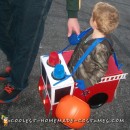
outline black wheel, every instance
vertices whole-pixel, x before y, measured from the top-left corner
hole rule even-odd
[[[89,104],[92,109],[100,107],[105,103],[106,103],[107,99],[108,99],[108,95],[104,93],[99,93],[95,95],[90,98],[87,103]]]

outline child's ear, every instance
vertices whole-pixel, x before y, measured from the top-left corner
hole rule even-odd
[[[95,21],[93,21],[93,25],[94,29],[97,29],[97,22]]]

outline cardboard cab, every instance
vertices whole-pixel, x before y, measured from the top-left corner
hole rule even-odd
[[[53,77],[53,74],[55,67],[48,65],[49,55],[44,55],[40,57],[41,75],[40,77],[38,86],[40,95],[41,98],[44,106],[46,115],[55,116],[55,112],[57,104],[59,103],[60,99],[67,95],[74,95],[79,98],[86,102],[90,105],[91,108],[97,108],[101,106],[106,103],[112,102],[112,101],[116,95],[116,91],[121,79],[126,79],[126,77],[127,73],[123,73],[123,71],[118,69],[112,56],[109,59],[108,65],[108,69],[105,76],[103,77],[102,77],[101,81],[93,86],[89,87],[88,87],[84,90],[80,90],[76,85],[74,81],[73,77],[70,76],[69,78],[61,82]],[[61,64],[64,66],[64,70],[66,75],[70,75],[67,65],[70,59],[72,54],[73,54],[73,50],[69,50],[71,51],[66,51],[62,53],[58,54],[59,59]]]

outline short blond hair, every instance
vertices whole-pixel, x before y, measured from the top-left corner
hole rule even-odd
[[[93,16],[93,21],[96,21],[97,25],[97,29],[104,34],[108,34],[112,32],[116,27],[117,29],[117,27],[119,23],[119,13],[117,9],[112,5],[111,5],[108,3],[103,2],[99,2],[94,6],[93,10],[93,14],[92,18]]]

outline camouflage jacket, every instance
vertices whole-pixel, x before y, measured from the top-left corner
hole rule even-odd
[[[99,82],[101,79],[105,74],[107,70],[108,66],[108,60],[109,58],[112,53],[111,48],[111,46],[106,39],[102,43],[98,44],[94,50],[88,56],[79,67],[76,72],[74,76],[74,79],[83,79],[85,82],[86,87],[91,86]],[[84,53],[87,49],[93,42],[96,39],[87,40],[88,38],[88,36],[90,36],[92,32],[89,33],[89,34],[85,36],[81,42],[81,43],[78,44],[75,49],[70,61],[68,65],[70,72],[72,72],[73,68],[74,67],[76,63]],[[109,39],[110,41],[110,38]]]

